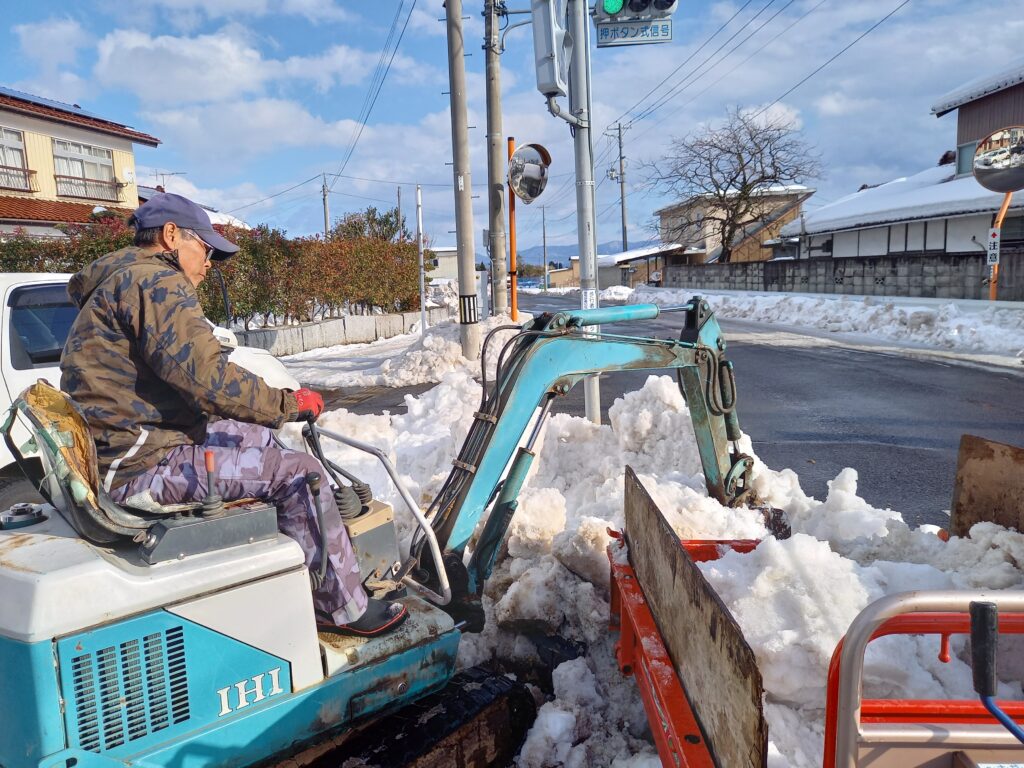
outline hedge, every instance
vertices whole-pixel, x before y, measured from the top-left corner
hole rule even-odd
[[[219,264],[231,299],[233,321],[242,323],[245,328],[277,322],[308,322],[345,313],[400,312],[419,309],[418,256],[415,244],[366,237],[340,239],[290,238],[281,230],[261,225],[252,229],[218,228],[241,249],[233,258]],[[0,270],[7,272],[76,272],[97,257],[131,244],[133,231],[121,217],[106,213],[88,225],[63,225],[66,237],[39,239],[20,232],[0,241]],[[212,271],[199,289],[206,315],[218,323],[226,320],[218,282]]]

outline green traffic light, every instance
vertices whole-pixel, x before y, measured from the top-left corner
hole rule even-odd
[[[622,9],[624,4],[624,0],[603,0],[602,6],[605,13],[609,15],[614,15],[619,13]]]

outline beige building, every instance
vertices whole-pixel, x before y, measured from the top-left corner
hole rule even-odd
[[[130,211],[137,207],[139,199],[133,149],[135,143],[155,148],[160,142],[157,138],[85,111],[77,105],[63,103],[0,87],[0,234],[22,230],[34,235],[51,236],[60,234],[54,225],[60,223],[85,223],[96,206],[117,210]]]
[[[665,207],[655,212],[659,223],[659,234],[663,243],[681,243],[685,248],[686,259],[671,262],[695,264],[716,262],[722,250],[721,236],[709,201],[703,198],[694,198]],[[771,243],[778,239],[780,229],[789,222],[799,218],[803,204],[815,191],[801,184],[770,189],[760,196],[763,214],[758,221],[750,221],[733,241],[731,262],[763,261],[772,257]]]

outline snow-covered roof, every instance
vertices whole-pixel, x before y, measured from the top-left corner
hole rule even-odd
[[[212,224],[227,226],[231,226],[243,229],[251,229],[250,225],[238,218],[201,203],[196,203],[206,211]],[[164,190],[157,188],[139,184],[137,188],[140,201],[144,202]]]
[[[932,106],[932,113],[939,117],[965,104],[1024,82],[1024,57],[1013,61],[1005,67],[996,72],[984,75],[971,80],[943,96]]]
[[[601,255],[597,255],[597,263],[598,267],[609,267],[625,262],[657,255],[665,252],[679,249],[681,246],[675,243],[659,243],[638,248],[632,249],[618,253]]]
[[[803,220],[804,232],[810,234],[860,228],[896,222],[937,218],[996,211],[1000,206],[1004,196],[984,190],[972,176],[954,178],[954,166],[947,165],[930,168],[913,176],[900,178],[879,186],[861,190],[804,215]],[[801,220],[795,219],[781,228],[780,235],[786,237],[801,234]],[[1024,209],[1024,199],[1015,198],[1012,209]]]

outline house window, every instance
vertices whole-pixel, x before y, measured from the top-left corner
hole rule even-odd
[[[35,191],[32,183],[34,172],[28,170],[24,146],[24,137],[22,132],[6,128],[0,127],[0,188],[22,191]]]
[[[963,175],[970,175],[973,171],[973,160],[978,142],[975,141],[957,146],[957,159],[956,163],[957,167],[956,172],[958,176]]]
[[[119,201],[119,185],[115,179],[113,169],[112,153],[110,150],[69,141],[53,139],[53,147],[58,195],[110,201]]]

